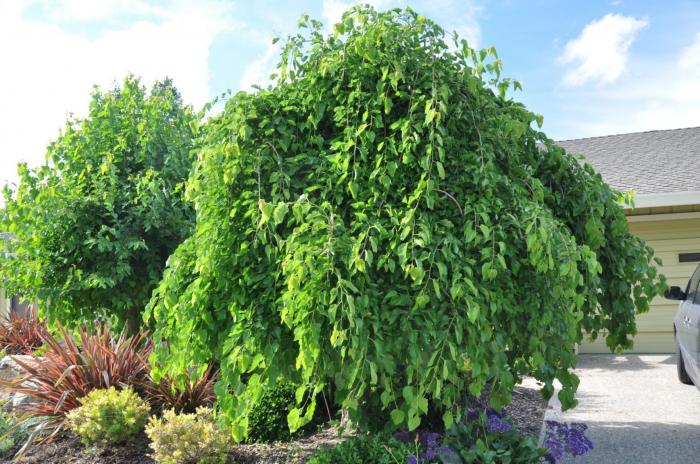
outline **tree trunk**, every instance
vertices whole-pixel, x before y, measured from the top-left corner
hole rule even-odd
[[[136,334],[139,331],[140,327],[139,319],[140,313],[136,308],[131,308],[127,313],[125,324],[125,328],[127,332],[127,334],[132,335]]]

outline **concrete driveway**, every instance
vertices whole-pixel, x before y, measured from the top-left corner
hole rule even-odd
[[[576,371],[581,380],[577,395],[580,404],[573,410],[562,413],[556,396],[551,401],[544,419],[571,422],[584,422],[589,426],[588,435],[594,443],[594,449],[585,456],[563,461],[569,463],[601,463],[666,464],[700,462],[700,389],[682,384],[676,378],[675,355],[580,355]]]

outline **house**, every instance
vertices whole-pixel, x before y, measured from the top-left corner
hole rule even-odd
[[[680,285],[683,289],[700,258],[700,177],[695,170],[700,163],[700,127],[669,130],[663,130],[561,141],[557,142],[570,153],[583,155],[588,163],[614,188],[623,192],[635,190],[635,207],[626,210],[630,230],[648,243],[663,262],[661,271],[668,279],[669,285]],[[650,311],[637,317],[638,333],[631,353],[670,353],[675,351],[672,325],[678,303],[658,297],[652,302]],[[580,352],[594,353],[609,352],[601,339],[592,343],[584,343],[580,348]]]

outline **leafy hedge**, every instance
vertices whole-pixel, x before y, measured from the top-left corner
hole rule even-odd
[[[293,430],[312,418],[316,404],[302,401],[331,385],[336,403],[348,409],[351,418],[362,424],[370,410],[380,408],[391,425],[416,429],[429,409],[440,412],[447,427],[454,421],[467,390],[476,396],[490,382],[494,407],[509,401],[513,385],[526,373],[543,381],[550,396],[555,378],[563,384],[560,397],[565,407],[573,406],[578,379],[570,370],[574,365],[573,346],[589,331],[594,337],[604,332],[610,349],[629,348],[635,329],[635,311],[645,311],[664,283],[658,282],[651,249],[629,232],[618,194],[588,165],[583,165],[537,129],[542,119],[507,95],[520,84],[500,77],[502,65],[493,49],[474,51],[462,40],[451,48],[441,27],[408,9],[381,13],[369,8],[353,8],[327,37],[318,22],[301,18],[302,33],[287,40],[274,87],[233,96],[210,124],[187,189],[197,213],[196,231],[175,253],[150,305],[160,346],[153,358],[161,371],[178,371],[214,360],[221,362],[218,403],[238,439],[244,436],[249,408],[279,376],[299,382],[298,405],[288,416]]]

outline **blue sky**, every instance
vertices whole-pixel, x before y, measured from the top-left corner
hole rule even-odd
[[[57,135],[68,113],[84,114],[92,85],[110,86],[129,72],[140,75],[146,83],[170,75],[187,101],[197,107],[228,89],[248,89],[254,83],[264,84],[277,58],[278,49],[270,43],[270,35],[284,36],[294,31],[298,17],[304,12],[329,24],[354,2],[350,0],[281,1],[167,0],[0,0],[0,130],[0,181],[14,181],[16,162],[41,163],[46,143]],[[456,30],[477,47],[494,45],[505,64],[504,74],[521,80],[524,90],[513,96],[544,117],[544,130],[556,140],[646,130],[700,126],[700,1],[676,1],[608,0],[604,1],[512,0],[370,0],[378,9],[408,5],[451,30]]]

